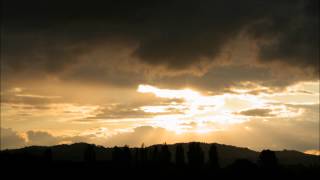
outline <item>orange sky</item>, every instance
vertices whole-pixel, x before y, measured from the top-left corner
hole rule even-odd
[[[254,0],[238,1],[217,0],[181,2],[177,0],[152,2],[136,1],[102,1],[98,3],[83,3],[68,1],[63,3],[56,1],[39,3],[35,0],[18,2],[5,0],[3,7],[1,30],[1,149],[21,147],[31,145],[52,145],[64,143],[89,142],[106,146],[123,145],[138,146],[142,144],[167,143],[191,141],[215,142],[248,147],[258,151],[265,148],[276,149],[292,149],[309,152],[317,152],[319,148],[319,34],[319,22],[318,1],[258,1]]]

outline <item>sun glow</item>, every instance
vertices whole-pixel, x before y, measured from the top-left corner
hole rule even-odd
[[[246,119],[243,117],[236,117],[231,113],[234,106],[239,106],[239,104],[246,108],[251,107],[245,104],[253,104],[257,105],[256,99],[252,97],[238,97],[238,99],[228,94],[213,96],[205,96],[200,93],[190,89],[176,90],[164,89],[160,89],[156,87],[148,85],[139,85],[137,91],[141,93],[152,93],[157,97],[171,99],[183,99],[184,101],[180,104],[173,104],[165,106],[150,106],[142,107],[142,110],[146,112],[166,112],[167,109],[176,110],[176,112],[181,112],[178,114],[162,115],[158,115],[152,118],[155,126],[159,126],[177,132],[175,133],[190,132],[199,133],[201,134],[211,132],[217,128],[211,124],[221,124],[226,125],[245,121]],[[188,122],[193,121],[195,125],[193,126],[188,126],[184,125],[184,122]],[[232,99],[236,102],[232,102],[228,99]],[[247,103],[242,103],[245,99]]]
[[[158,113],[152,119],[152,125],[165,128],[177,132],[175,133],[192,132],[201,134],[214,131],[218,129],[224,129],[231,125],[246,122],[253,118],[260,118],[277,117],[281,118],[294,117],[304,114],[302,110],[298,110],[274,103],[279,101],[270,100],[270,99],[263,95],[255,95],[247,93],[248,91],[233,93],[227,93],[219,95],[210,95],[212,96],[203,95],[196,91],[189,89],[174,90],[168,89],[162,89],[149,85],[139,85],[137,91],[141,93],[149,93],[153,94],[157,97],[168,99],[182,99],[182,102],[159,106],[155,105],[145,106],[141,107],[141,110],[147,113]],[[252,109],[268,109],[271,113],[258,116],[254,115],[250,116],[237,113],[238,112],[251,110]]]
[[[186,100],[192,100],[196,99],[200,97],[200,94],[190,89],[177,90],[161,89],[157,88],[153,86],[147,85],[139,85],[137,91],[141,93],[152,93],[156,95],[157,97],[173,99],[178,99],[182,98]]]

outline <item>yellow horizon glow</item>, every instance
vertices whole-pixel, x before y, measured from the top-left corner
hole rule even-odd
[[[241,135],[246,134],[258,135],[261,128],[271,128],[270,133],[282,125],[293,133],[297,131],[302,131],[299,124],[319,123],[318,109],[319,99],[319,81],[313,82],[301,82],[280,90],[251,83],[247,85],[232,87],[225,93],[214,94],[204,93],[191,88],[160,88],[156,84],[152,85],[142,84],[133,89],[120,91],[112,89],[88,89],[85,94],[92,94],[94,91],[97,96],[74,96],[68,90],[67,94],[59,93],[49,93],[33,91],[23,86],[16,86],[3,92],[3,95],[18,100],[13,103],[2,103],[1,110],[2,124],[4,128],[11,128],[16,131],[18,136],[25,140],[27,146],[34,142],[28,141],[26,133],[31,130],[37,132],[47,132],[49,136],[62,138],[60,143],[74,142],[79,138],[85,138],[87,142],[109,145],[119,141],[133,146],[143,142],[152,143],[190,141],[210,141],[215,140],[232,144],[234,138],[238,137],[241,142]],[[253,110],[255,109],[267,109],[267,115],[247,115],[240,112]],[[309,130],[304,132],[303,139],[309,137],[315,139],[314,133]],[[111,97],[91,102],[89,97],[101,97],[105,95]],[[67,97],[78,101],[65,102],[61,100]],[[21,100],[31,100],[36,103],[44,102],[40,104],[25,103]],[[126,135],[133,136],[133,141],[123,139]],[[258,140],[253,137],[252,146],[257,145]],[[306,151],[305,153],[316,154],[318,151]],[[149,128],[135,129],[140,127],[153,127]],[[282,148],[278,143],[274,147]],[[82,97],[86,98],[86,101],[82,101]]]
[[[304,151],[305,154],[315,155],[320,156],[320,150],[313,149],[311,150]]]

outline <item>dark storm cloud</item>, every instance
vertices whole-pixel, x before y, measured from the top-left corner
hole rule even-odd
[[[270,42],[260,44],[260,59],[266,62],[274,60],[278,60],[305,67],[314,66],[316,70],[319,70],[319,1],[313,0],[308,0],[295,3],[289,1],[288,8],[284,8],[280,6],[275,7],[268,17],[261,21],[261,23],[257,23],[250,31],[253,35],[259,38],[270,37]]]
[[[109,56],[110,47],[117,46],[131,49],[128,56],[152,67],[157,66],[162,66],[172,70],[184,70],[196,67],[201,69],[216,59],[221,53],[224,47],[242,32],[258,43],[259,55],[261,62],[278,61],[302,68],[307,67],[317,70],[318,64],[318,12],[316,0],[268,1],[257,1],[253,0],[235,1],[206,0],[200,1],[105,1],[101,2],[69,1],[20,1],[10,0],[3,2],[2,42],[3,64],[2,69],[6,72],[16,72],[29,71],[39,73],[43,72],[51,74],[68,73],[66,78],[87,77],[93,75],[93,78],[110,77],[104,80],[127,82],[123,79],[131,79],[132,74],[120,76],[106,76],[106,71],[93,68],[86,70],[79,68],[73,69],[78,65],[84,63],[83,68],[92,63],[99,67],[99,62],[104,61],[103,67],[112,67],[117,66],[112,61],[119,62],[123,60]],[[97,49],[107,52],[99,58],[91,58],[85,56]],[[133,69],[137,68],[129,63],[125,65]],[[142,81],[139,76],[135,81]]]
[[[230,65],[215,66],[209,69],[207,73],[203,74],[202,76],[186,75],[177,75],[173,77],[163,76],[148,82],[148,83],[153,84],[154,81],[158,88],[159,87],[167,88],[168,87],[174,88],[189,87],[205,92],[209,90],[210,91],[215,94],[218,93],[223,93],[227,92],[232,93],[237,93],[231,88],[239,88],[252,89],[248,93],[252,94],[267,93],[273,93],[281,91],[284,88],[296,82],[306,80],[312,80],[313,78],[306,75],[304,76],[300,74],[295,71],[289,71],[288,69],[285,71],[276,72],[272,68],[263,66],[251,66],[247,64],[235,65],[237,64],[228,64]],[[257,84],[269,88],[265,89],[254,89]],[[251,85],[245,83],[247,82],[253,83]]]

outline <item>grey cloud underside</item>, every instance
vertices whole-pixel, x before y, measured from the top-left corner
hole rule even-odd
[[[81,142],[90,142],[90,138],[95,137],[91,135],[73,136],[55,136],[45,131],[27,131],[25,137],[23,137],[17,132],[13,129],[9,128],[2,128],[1,126],[1,145],[0,150],[7,149],[11,149],[20,148],[26,146],[37,145],[48,146],[55,145],[59,144],[63,142],[74,142],[72,143]]]
[[[293,104],[273,103],[270,104],[273,105],[280,105],[285,106],[289,109],[297,111],[297,110],[301,109],[305,112],[303,112],[304,115],[302,116],[306,118],[305,121],[310,121],[317,122],[319,119],[319,104],[303,104],[299,105]],[[235,112],[235,114],[240,115],[256,117],[275,117],[277,116],[277,112],[279,109],[258,108],[257,108],[253,109],[249,109],[238,112]]]
[[[28,140],[27,145],[42,145],[46,146],[51,145],[56,145],[65,142],[71,142],[75,143],[80,142],[90,142],[90,138],[92,137],[96,137],[93,135],[87,135],[77,136],[79,135],[71,136],[55,136],[45,131],[27,131],[26,133]]]
[[[238,114],[248,116],[268,117],[273,116],[275,115],[269,114],[273,111],[269,109],[250,109],[248,110],[242,111],[236,114]]]
[[[109,81],[131,83],[145,81],[136,73],[128,73],[121,70],[112,72],[115,62],[119,62],[124,60],[115,57],[110,51],[114,46],[129,48],[128,57],[152,67],[163,66],[172,70],[185,70],[208,65],[218,57],[225,46],[241,33],[258,42],[259,58],[262,62],[280,61],[301,68],[309,67],[317,72],[319,63],[318,58],[318,12],[316,0],[305,1],[301,0],[287,1],[256,1],[252,0],[238,1],[221,1],[217,0],[191,1],[113,1],[95,2],[73,1],[63,2],[52,1],[44,2],[35,0],[22,2],[8,1],[4,2],[3,24],[2,28],[3,66],[1,67],[4,72],[15,72],[30,71],[35,73],[64,74],[64,78],[87,77],[93,75],[92,79],[100,77],[93,72],[100,72],[105,75],[109,73]],[[88,57],[86,57],[101,48],[102,53],[100,57]],[[93,71],[103,62],[104,71]],[[89,69],[75,68],[76,64],[82,64]],[[91,69],[87,65],[98,64]],[[135,80],[125,80],[135,76]]]
[[[104,105],[100,110],[95,116],[87,117],[89,118],[75,120],[75,121],[80,122],[92,122],[97,120],[101,120],[105,121],[117,119],[131,119],[148,118],[153,117],[159,115],[180,114],[185,113],[179,109],[172,107],[168,107],[164,109],[164,112],[147,112],[142,109],[143,104],[117,104],[115,105]],[[179,99],[178,101],[163,102],[159,102],[151,104],[153,106],[159,106],[168,105],[172,102],[179,102]],[[149,106],[151,105],[149,104],[144,104]]]
[[[10,128],[2,128],[1,126],[1,138],[0,149],[11,148],[18,148],[24,146],[26,143],[25,139],[20,136],[17,132]]]

